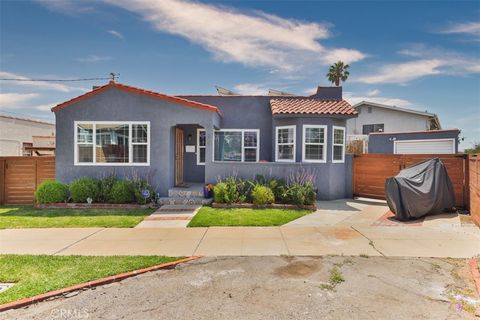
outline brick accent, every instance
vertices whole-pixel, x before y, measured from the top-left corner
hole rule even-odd
[[[140,205],[138,204],[122,204],[100,203],[94,203],[90,204],[86,203],[54,203],[50,204],[35,204],[35,208],[42,209],[145,209],[152,208],[151,204]]]
[[[217,208],[265,208],[286,209],[302,209],[317,210],[317,209],[316,205],[307,205],[301,206],[290,204],[278,204],[262,205],[264,206],[257,205],[250,203],[244,203],[232,204],[218,203],[214,202],[213,204],[212,202],[212,207]]]

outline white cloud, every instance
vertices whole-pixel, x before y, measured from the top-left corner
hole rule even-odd
[[[331,63],[340,59],[348,63],[358,61],[364,58],[365,54],[357,50],[340,48],[325,48],[318,40],[329,38],[330,34],[328,27],[323,24],[287,19],[257,11],[243,12],[224,6],[176,0],[103,0],[111,4],[139,14],[144,19],[153,25],[155,29],[159,31],[181,36],[203,47],[214,55],[219,61],[241,63],[248,66],[262,66],[285,72],[289,72],[314,65]]]
[[[376,89],[375,89],[368,91],[366,94],[368,97],[377,96],[380,94],[380,90]]]
[[[246,83],[242,84],[239,84],[234,86],[234,90],[233,91],[242,95],[266,95],[268,92],[268,88],[267,88],[263,85],[259,84]]]
[[[61,103],[62,102],[54,102],[56,103],[51,103],[45,104],[34,106],[34,109],[41,111],[51,111],[51,108]]]
[[[36,0],[46,7],[53,11],[61,12],[70,15],[75,15],[80,14],[89,13],[94,11],[94,6],[90,5],[88,1],[68,0]]]
[[[124,40],[124,38],[123,34],[115,30],[108,30],[107,32],[112,35],[121,40]]]
[[[461,23],[453,24],[446,28],[440,31],[440,33],[449,34],[464,34],[471,35],[475,37],[480,38],[480,22],[468,22],[464,23]]]
[[[17,108],[24,106],[25,103],[39,96],[39,94],[33,93],[0,93],[0,107],[2,108],[6,108],[10,109]]]
[[[344,92],[344,99],[348,101],[352,106],[363,101],[375,102],[377,103],[400,107],[410,107],[408,108],[415,107],[413,103],[407,100],[399,98],[395,98],[378,96],[371,96],[367,94],[363,95],[357,95],[351,92]]]
[[[27,81],[32,79],[32,78],[17,74],[9,72],[4,71],[0,71],[0,78],[7,79],[20,79],[15,81],[0,81],[6,84],[18,86],[22,86],[39,89],[58,91],[62,92],[81,91],[89,91],[83,88],[70,86],[62,83],[49,82],[45,81]]]
[[[81,58],[75,59],[78,61],[84,63],[95,63],[104,61],[108,61],[112,59],[112,58],[107,56],[89,55],[89,56]]]

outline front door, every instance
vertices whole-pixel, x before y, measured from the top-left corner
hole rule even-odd
[[[177,128],[175,130],[176,137],[175,140],[175,184],[176,186],[180,186],[184,184],[184,133],[183,129]]]

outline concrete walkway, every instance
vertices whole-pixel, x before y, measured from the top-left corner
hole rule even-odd
[[[201,207],[201,205],[178,205],[164,205],[162,206],[149,216],[146,217],[143,221],[138,224],[135,228],[186,228],[191,219],[192,219]]]
[[[10,229],[0,230],[0,253],[26,254],[87,255],[158,255],[181,256],[202,255],[206,256],[271,255],[346,255],[440,257],[468,258],[480,254],[480,229],[473,224],[463,223],[457,215],[432,216],[422,221],[404,224],[398,223],[391,219],[385,203],[356,200],[341,200],[319,203],[320,210],[281,227],[222,227],[200,228],[80,228],[58,229]]]

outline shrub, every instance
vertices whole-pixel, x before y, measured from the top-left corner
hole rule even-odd
[[[309,183],[302,184],[298,183],[295,183],[287,187],[286,195],[286,199],[287,203],[292,203],[298,205],[310,205],[314,204],[316,197],[316,193],[313,184]]]
[[[145,180],[134,180],[133,182],[132,180],[132,185],[134,196],[135,202],[139,204],[145,204],[155,199],[156,192],[155,191],[151,185]],[[145,198],[142,193],[147,189],[149,193],[149,197]]]
[[[87,202],[87,198],[91,198],[96,203],[99,199],[100,192],[98,180],[91,178],[84,177],[73,181],[70,185],[70,195],[73,201],[74,202],[83,203]]]
[[[101,202],[107,202],[109,201],[109,197],[112,188],[117,179],[115,176],[111,175],[104,178],[99,181],[99,192],[98,201]]]
[[[218,182],[214,187],[214,201],[218,203],[226,203],[225,199],[226,189],[227,188],[226,183],[222,182]]]
[[[248,191],[248,187],[246,181],[241,180],[234,177],[230,177],[223,182],[219,182],[214,188],[214,200],[215,202],[231,204],[234,203],[241,203],[247,200]]]
[[[272,190],[268,187],[260,185],[256,185],[252,192],[252,199],[254,204],[260,205],[271,204],[275,202],[275,198]]]
[[[109,197],[109,202],[116,203],[131,203],[135,201],[133,184],[131,181],[125,180],[118,180],[113,184]]]
[[[67,185],[57,181],[48,180],[41,183],[38,187],[35,193],[35,198],[37,203],[45,204],[48,203],[55,203],[66,202],[68,194],[68,189]]]

